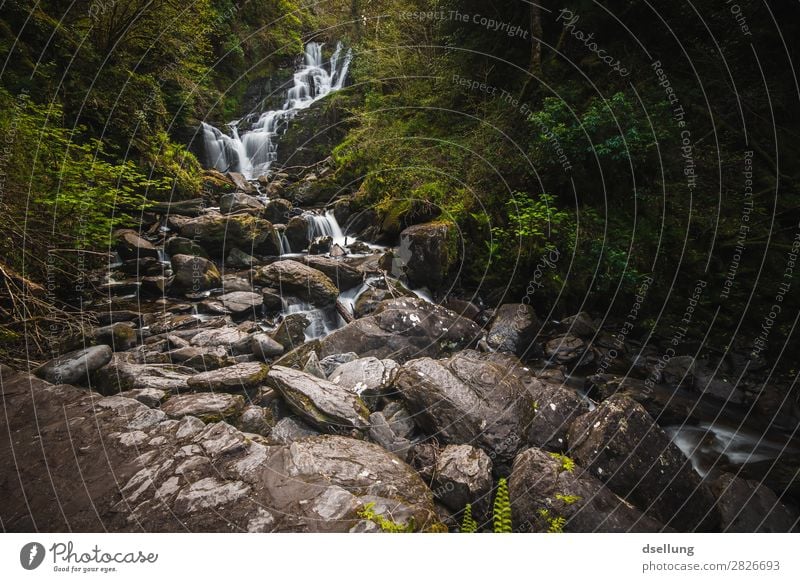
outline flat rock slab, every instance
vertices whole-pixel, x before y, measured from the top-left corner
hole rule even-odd
[[[263,295],[246,291],[234,291],[220,296],[219,299],[226,309],[230,310],[230,312],[236,315],[240,315],[248,312],[259,313],[264,300]]]
[[[160,408],[168,417],[178,419],[188,416],[195,416],[206,422],[215,422],[228,419],[239,415],[245,407],[245,401],[243,396],[223,393],[204,393],[200,394],[191,394],[177,395],[169,398]]]
[[[196,390],[221,391],[242,391],[255,388],[262,384],[266,377],[269,369],[266,365],[258,362],[246,362],[194,375],[186,381],[190,388]]]

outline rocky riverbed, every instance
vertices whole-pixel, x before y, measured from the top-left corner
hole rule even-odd
[[[209,171],[205,199],[162,205],[144,216],[140,228],[118,231],[113,262],[95,277],[100,292],[87,304],[97,326],[79,338],[65,338],[63,355],[32,370],[2,369],[4,440],[0,457],[6,467],[0,513],[6,531],[378,531],[400,527],[417,531],[458,531],[467,503],[482,530],[491,530],[491,507],[499,477],[508,478],[514,531],[549,531],[557,518],[563,531],[789,531],[796,527],[798,446],[791,436],[798,417],[770,392],[719,380],[707,362],[677,356],[662,366],[657,350],[614,337],[614,324],[603,325],[584,312],[557,322],[540,320],[532,306],[510,303],[489,308],[468,297],[441,294],[453,259],[440,249],[448,243],[448,225],[436,221],[411,225],[398,236],[399,247],[376,246],[382,235],[369,216],[352,211],[347,197],[327,203],[312,196],[314,185],[328,170],[324,162],[300,175],[277,174],[257,182]]]

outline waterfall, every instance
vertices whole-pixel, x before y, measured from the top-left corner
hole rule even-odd
[[[337,244],[343,247],[345,244],[345,237],[336,219],[332,210],[328,210],[324,215],[311,212],[304,214],[308,224],[308,232],[309,240],[313,241],[316,237],[329,236],[332,238],[332,244]]]
[[[203,138],[205,150],[205,165],[223,172],[230,171],[241,172],[248,180],[266,174],[277,155],[277,140],[286,130],[288,123],[299,111],[307,108],[327,95],[342,88],[352,59],[352,52],[349,48],[342,58],[342,45],[338,42],[326,70],[322,55],[322,44],[310,41],[305,48],[304,65],[294,73],[292,86],[289,90],[282,109],[263,112],[249,128],[239,132],[244,119],[228,123],[229,135],[206,123],[202,123]]]

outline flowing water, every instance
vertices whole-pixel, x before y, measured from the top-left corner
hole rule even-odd
[[[342,46],[339,42],[329,61],[325,64],[322,54],[322,44],[310,41],[305,48],[304,65],[294,73],[293,82],[281,109],[263,112],[252,122],[253,115],[227,124],[230,135],[209,124],[202,123],[206,166],[215,168],[222,172],[234,171],[242,174],[250,180],[266,174],[276,158],[278,137],[286,131],[289,121],[300,111],[306,109],[322,98],[342,88],[353,55],[349,48],[342,57]],[[251,123],[246,130],[241,126]]]

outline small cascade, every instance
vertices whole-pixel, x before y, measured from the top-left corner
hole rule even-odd
[[[288,239],[285,234],[286,233],[281,230],[279,240],[280,238],[280,255],[282,256],[287,255],[293,253]]]
[[[336,219],[332,210],[328,210],[324,214],[320,214],[309,212],[304,215],[308,223],[308,236],[311,241],[318,237],[330,236],[332,240],[332,244],[337,244],[344,247],[346,238],[341,228]]]
[[[307,108],[330,93],[341,89],[346,78],[352,58],[352,52],[349,48],[342,57],[342,43],[337,44],[326,69],[322,54],[322,44],[310,41],[305,48],[304,66],[294,73],[293,82],[282,109],[263,112],[247,129],[239,130],[245,120],[238,120],[228,124],[230,135],[206,123],[202,123],[203,138],[205,149],[205,164],[222,172],[233,171],[241,173],[249,180],[265,174],[277,157],[277,139],[286,131],[289,121],[300,111]]]
[[[341,326],[339,318],[334,309],[322,309],[296,298],[285,298],[283,311],[284,315],[297,314],[301,314],[305,316],[310,323],[305,330],[305,340],[308,341],[324,337]]]

